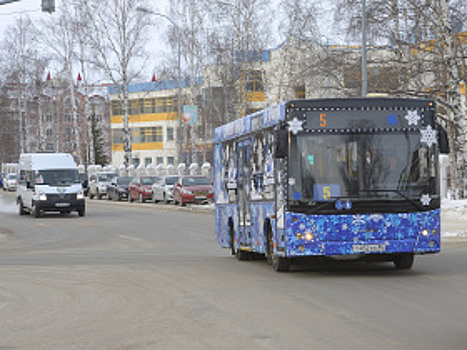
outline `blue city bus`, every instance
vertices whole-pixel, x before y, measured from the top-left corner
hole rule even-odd
[[[440,195],[438,155],[449,151],[446,133],[436,120],[436,106],[432,100],[393,98],[338,98],[288,101],[244,117],[217,128],[214,133],[214,175],[216,240],[221,247],[228,248],[240,261],[264,255],[276,271],[287,271],[292,264],[298,264],[308,259],[327,258],[346,260],[392,261],[397,269],[411,269],[416,254],[436,253],[440,251]]]

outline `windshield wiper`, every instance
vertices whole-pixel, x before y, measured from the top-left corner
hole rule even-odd
[[[399,195],[415,206],[417,209],[422,210],[422,211],[426,209],[422,205],[415,201],[399,190],[397,189],[381,189],[377,190],[359,190],[362,192],[366,192],[375,193],[379,192],[388,193],[395,193]]]

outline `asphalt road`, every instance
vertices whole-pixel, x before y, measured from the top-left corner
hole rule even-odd
[[[239,262],[218,246],[214,239],[214,222],[212,213],[201,213],[163,205],[88,201],[86,217],[80,218],[76,213],[62,216],[53,214],[37,219],[17,214],[12,193],[0,193],[0,349],[342,349],[467,349],[467,242],[458,240],[443,241],[442,254],[416,257],[413,269],[408,271],[396,271],[391,263],[337,263],[296,268],[287,273],[275,273],[265,260]]]

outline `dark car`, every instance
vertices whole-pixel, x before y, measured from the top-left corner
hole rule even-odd
[[[78,175],[80,183],[81,182],[84,194],[86,196],[88,195],[89,187],[89,182],[87,174],[83,173],[79,173]]]
[[[187,203],[208,203],[213,201],[214,194],[213,191],[213,186],[207,177],[199,175],[186,175],[180,177],[178,181],[174,186],[173,192],[174,202],[176,204],[184,205]]]
[[[128,189],[128,201],[131,202],[137,200],[142,203],[148,200],[152,200],[152,186],[159,177],[157,176],[141,176],[133,179],[130,183]]]
[[[114,177],[111,181],[109,185],[107,187],[107,199],[109,200],[113,200],[118,201],[124,199],[126,200],[128,197],[128,187],[133,178],[134,177]]]

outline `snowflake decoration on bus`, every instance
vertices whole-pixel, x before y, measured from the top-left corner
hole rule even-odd
[[[437,131],[433,129],[429,124],[426,129],[422,129],[420,130],[421,134],[421,142],[424,143],[425,143],[430,147],[435,144],[437,144]]]
[[[418,111],[414,110],[415,111],[408,111],[406,117],[405,115],[405,119],[408,121],[408,125],[418,125],[418,121],[422,118],[418,115]]]
[[[298,120],[295,116],[294,119],[291,121],[286,122],[289,124],[289,131],[296,135],[298,132],[303,130],[303,121]]]
[[[431,201],[430,195],[428,194],[423,194],[421,197],[420,202],[421,200],[422,205],[427,206],[429,206]]]

